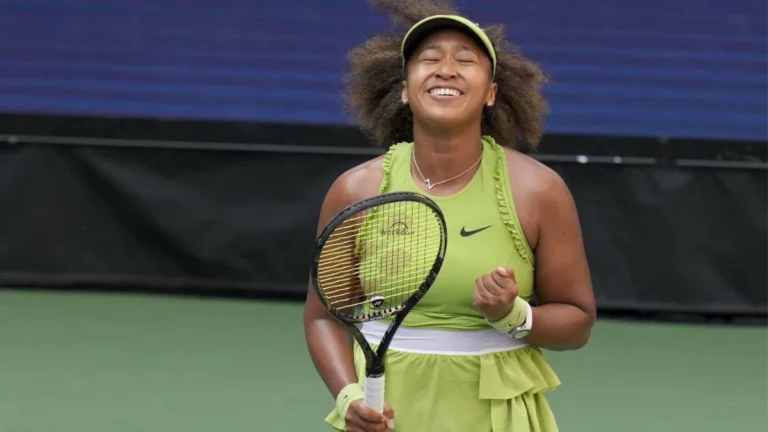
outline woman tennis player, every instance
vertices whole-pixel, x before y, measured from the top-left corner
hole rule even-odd
[[[415,0],[373,2],[406,27],[403,34],[378,36],[352,51],[348,90],[350,107],[355,108],[364,129],[379,142],[390,145],[386,154],[341,174],[328,191],[320,212],[320,228],[347,205],[379,194],[398,191],[418,192],[434,200],[443,211],[448,229],[448,245],[443,267],[431,289],[409,314],[391,344],[386,359],[385,409],[382,414],[363,404],[364,358],[347,331],[327,311],[310,288],[303,317],[308,347],[317,370],[337,403],[325,421],[335,430],[359,432],[394,430],[405,432],[550,432],[559,430],[544,393],[561,384],[541,350],[576,350],[586,345],[597,313],[575,204],[565,182],[552,170],[515,149],[522,145],[537,145],[547,107],[539,89],[545,78],[539,68],[513,49],[500,26],[482,27],[458,15],[450,6]],[[371,322],[361,326],[366,338],[375,342],[387,323]]]

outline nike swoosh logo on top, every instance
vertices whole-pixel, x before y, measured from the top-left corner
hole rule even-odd
[[[467,237],[475,234],[485,230],[491,227],[491,225],[485,227],[474,230],[468,231],[467,232],[466,227],[462,227],[460,234],[463,237]]]

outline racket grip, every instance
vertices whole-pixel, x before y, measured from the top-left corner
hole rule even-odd
[[[384,388],[385,382],[383,374],[379,376],[366,376],[364,388],[365,388],[365,397],[364,401],[366,405],[380,413],[383,413],[384,407]]]

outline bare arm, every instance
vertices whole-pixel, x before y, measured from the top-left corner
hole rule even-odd
[[[308,286],[303,319],[306,340],[309,352],[316,369],[334,398],[347,385],[358,381],[354,368],[352,338],[346,328],[332,317],[321,303],[312,287]],[[349,204],[377,194],[381,176],[381,165],[376,159],[351,170],[339,177],[329,189],[322,206],[318,223],[318,232],[328,223],[332,217]]]
[[[533,308],[533,328],[527,339],[529,343],[549,350],[572,350],[581,348],[587,344],[596,316],[596,309],[590,273],[584,249],[581,229],[574,200],[564,181],[555,173],[551,171],[545,188],[537,199],[539,210],[538,238],[536,250],[536,276],[535,285],[540,306]]]
[[[304,313],[304,326],[306,339],[311,358],[317,371],[334,398],[338,396],[339,392],[347,385],[358,381],[354,368],[352,352],[353,345],[351,337],[346,329],[331,316],[320,303],[313,289],[309,288],[307,296]]]

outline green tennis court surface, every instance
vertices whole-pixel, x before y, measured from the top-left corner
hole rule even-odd
[[[0,432],[166,432],[327,431],[322,421],[332,404],[306,353],[301,322],[301,305],[270,302],[252,302],[117,295],[0,291]],[[563,432],[768,431],[767,406],[768,330],[764,327],[742,328],[600,321],[589,346],[580,352],[547,353],[564,384],[550,396]]]

